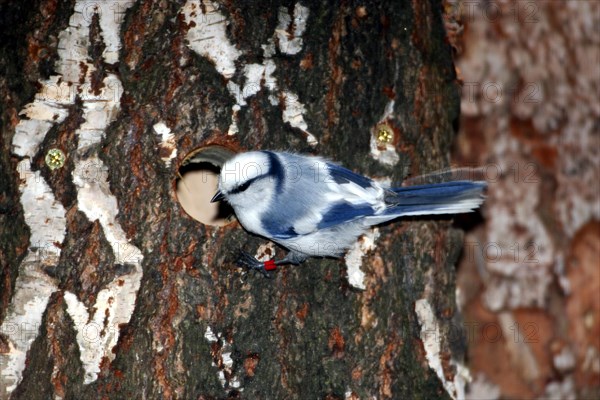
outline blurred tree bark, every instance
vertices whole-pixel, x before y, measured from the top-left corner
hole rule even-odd
[[[254,250],[266,241],[247,234],[236,222],[223,228],[206,226],[188,217],[177,202],[173,187],[182,157],[201,145],[222,144],[235,151],[264,148],[312,153],[331,158],[358,172],[398,184],[407,176],[446,167],[460,107],[454,69],[439,1],[339,2],[306,1],[261,3],[226,0],[218,4],[209,2],[123,1],[92,2],[41,0],[28,3],[0,1],[0,86],[2,125],[0,166],[0,398],[29,399],[66,398],[431,398],[462,397],[460,362],[465,351],[455,299],[454,268],[463,237],[447,220],[398,222],[379,228],[379,239],[362,260],[366,290],[349,287],[344,260],[310,260],[301,266],[279,270],[273,280],[244,273],[233,264],[239,248]],[[51,149],[60,149],[67,159],[52,170],[46,156]],[[68,88],[69,96],[48,97],[49,88]],[[173,137],[163,139],[155,130],[158,123],[169,128]],[[382,130],[391,135],[389,143],[376,141]]]
[[[456,2],[449,10],[460,23],[456,30],[466,32],[458,42],[457,68],[463,82],[460,131],[453,159],[465,164],[484,166],[489,183],[485,221],[465,237],[465,254],[458,270],[457,284],[466,326],[470,327],[468,357],[470,371],[475,379],[469,387],[471,397],[535,399],[542,398],[566,398],[589,399],[600,398],[600,186],[600,97],[600,31],[594,27],[600,24],[600,2],[515,1],[503,2]]]

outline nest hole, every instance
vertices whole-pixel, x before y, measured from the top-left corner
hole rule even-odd
[[[178,171],[178,176],[176,184],[176,194],[179,202],[186,213],[192,218],[206,225],[219,226],[227,225],[235,220],[234,212],[230,205],[223,201],[213,203],[209,202],[216,192],[218,185],[218,178],[223,164],[236,153],[222,146],[207,146],[192,151],[185,157]]]

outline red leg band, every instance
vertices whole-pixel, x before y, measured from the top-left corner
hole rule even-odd
[[[271,259],[264,262],[264,267],[266,271],[271,271],[276,269],[277,267],[274,260]]]

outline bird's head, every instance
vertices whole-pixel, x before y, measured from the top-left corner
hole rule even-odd
[[[282,168],[275,154],[268,152],[248,152],[239,154],[228,160],[223,166],[219,177],[218,190],[211,202],[225,199],[237,212],[246,209],[256,209],[268,202],[274,195],[279,181],[282,177]]]

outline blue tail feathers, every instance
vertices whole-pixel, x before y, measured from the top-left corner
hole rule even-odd
[[[485,181],[453,181],[450,182],[395,188],[390,189],[391,193],[384,198],[388,206],[385,214],[402,215],[416,215],[439,214],[470,212],[477,208],[483,203],[484,199],[483,192],[487,185]]]

